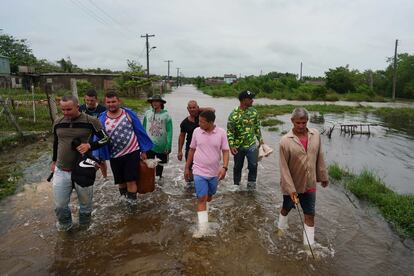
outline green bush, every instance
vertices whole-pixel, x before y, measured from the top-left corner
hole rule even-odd
[[[305,93],[301,92],[303,93],[299,93],[296,98],[297,100],[301,100],[306,101],[310,100],[311,98],[310,94]]]
[[[323,100],[325,99],[327,94],[327,90],[325,86],[314,86],[312,90],[312,99],[315,100]]]
[[[336,94],[327,94],[325,97],[325,101],[339,101],[339,96]]]
[[[79,95],[83,95],[85,94],[87,90],[94,88],[93,85],[89,81],[85,80],[77,80],[76,83]]]
[[[283,121],[282,121],[278,119],[266,119],[268,120],[263,120],[261,123],[261,125],[265,127],[268,126],[273,126],[281,124],[283,124]]]
[[[331,178],[335,180],[341,180],[347,173],[343,170],[340,167],[336,162],[328,167],[328,173]]]
[[[270,132],[275,132],[279,131],[279,128],[277,127],[269,127],[267,130]]]

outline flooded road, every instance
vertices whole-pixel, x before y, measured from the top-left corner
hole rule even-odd
[[[315,236],[318,246],[315,251],[317,259],[313,261],[302,244],[302,231],[298,214],[292,211],[289,215],[290,232],[283,236],[278,236],[273,225],[282,201],[279,189],[279,171],[277,163],[277,151],[259,164],[257,192],[246,191],[246,171],[242,172],[244,181],[239,189],[233,188],[231,168],[226,179],[220,183],[217,195],[213,200],[210,210],[210,223],[211,235],[202,239],[192,239],[196,223],[195,200],[194,190],[187,187],[183,179],[183,163],[176,160],[176,143],[179,131],[179,124],[187,115],[186,106],[188,99],[196,99],[200,106],[211,106],[216,109],[217,125],[225,128],[228,114],[238,103],[236,99],[214,99],[197,91],[191,86],[183,86],[166,96],[166,107],[174,120],[174,145],[169,164],[165,168],[165,183],[150,194],[140,195],[137,206],[130,206],[118,196],[118,191],[111,181],[105,183],[99,175],[95,185],[93,223],[87,231],[75,230],[69,233],[56,232],[51,188],[51,184],[46,182],[26,184],[25,191],[0,202],[0,274],[17,275],[238,275],[410,275],[414,267],[414,248],[412,240],[402,241],[376,211],[355,200],[352,204],[342,187],[332,185],[325,189],[318,187],[316,210],[316,229]],[[338,158],[334,153],[339,145],[328,145],[340,139],[329,141],[325,135],[322,140],[330,161]],[[264,140],[274,148],[280,140],[280,133],[263,131]],[[47,168],[47,158],[41,157],[34,170],[39,171]],[[72,206],[74,211],[77,205],[74,199]]]

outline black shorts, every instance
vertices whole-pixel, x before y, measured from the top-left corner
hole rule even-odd
[[[189,149],[186,149],[185,152],[185,159],[187,162],[189,151]],[[190,165],[190,171],[192,171],[193,163],[193,161]]]
[[[303,210],[304,214],[309,215],[315,215],[315,210],[316,192],[307,192],[303,193],[299,193],[298,196],[300,204]],[[288,211],[295,207],[295,206],[289,195],[283,195],[283,204],[282,208]]]
[[[140,158],[140,151],[137,150],[133,152],[117,158],[110,159],[110,163],[114,178],[115,184],[120,184],[132,181],[137,181],[139,176],[138,173],[138,169]]]
[[[158,163],[165,164],[168,162],[168,155],[164,153],[157,153],[153,151],[149,151],[145,154],[147,154],[147,158],[152,159],[154,159],[156,157],[160,159],[161,161]]]

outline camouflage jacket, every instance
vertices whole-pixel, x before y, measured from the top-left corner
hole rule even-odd
[[[238,107],[232,111],[229,116],[227,126],[227,134],[228,138],[229,146],[233,148],[248,148],[256,142],[256,137],[259,143],[262,139],[260,127],[260,123],[257,110],[255,108],[251,107],[245,110],[240,109],[240,107]]]

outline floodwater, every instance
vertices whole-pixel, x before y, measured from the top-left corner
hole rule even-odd
[[[187,187],[183,179],[183,163],[175,159],[177,147],[175,141],[169,164],[165,168],[165,183],[150,194],[140,195],[137,206],[130,206],[119,198],[117,188],[110,182],[104,182],[99,175],[95,185],[93,223],[88,230],[74,230],[68,233],[56,232],[51,185],[43,181],[27,184],[24,191],[1,202],[0,207],[0,274],[15,275],[234,275],[410,275],[414,267],[414,244],[412,240],[401,240],[376,211],[355,199],[340,187],[332,185],[325,189],[318,188],[316,208],[317,213],[315,238],[318,244],[315,250],[316,260],[312,259],[302,242],[302,231],[298,214],[294,209],[289,215],[290,230],[284,235],[279,235],[275,230],[274,222],[281,204],[281,195],[279,189],[279,170],[277,164],[277,150],[259,164],[257,191],[248,192],[244,181],[239,189],[233,188],[231,168],[227,178],[221,182],[210,208],[210,235],[201,239],[191,238],[196,225],[195,198],[193,189]],[[369,138],[334,134],[331,140],[323,135],[323,142],[328,160],[343,159],[354,161],[350,156],[374,162],[372,166],[387,161],[380,169],[395,170],[390,164],[401,167],[400,154],[382,144],[388,134],[382,126]],[[237,104],[237,100],[227,99],[214,99],[199,92],[191,86],[182,86],[166,97],[167,107],[174,120],[174,141],[178,140],[179,123],[187,115],[186,104],[189,99],[197,99],[201,106],[213,106],[216,110],[218,126],[224,127],[229,113]],[[45,179],[47,175],[47,157],[42,156],[33,169],[29,168],[27,173]],[[393,134],[401,147],[411,146],[404,160],[412,161],[412,137]],[[264,131],[264,140],[275,148],[280,138],[280,133]],[[379,159],[377,154],[369,155],[371,149],[380,151],[385,159]],[[326,122],[341,120],[340,116],[327,117]],[[403,190],[408,185],[396,186],[391,182],[392,187]],[[71,208],[76,212],[76,195]],[[353,144],[359,144],[359,150],[352,150]],[[365,146],[372,144],[371,148],[361,151]],[[281,128],[289,128],[288,123]]]

